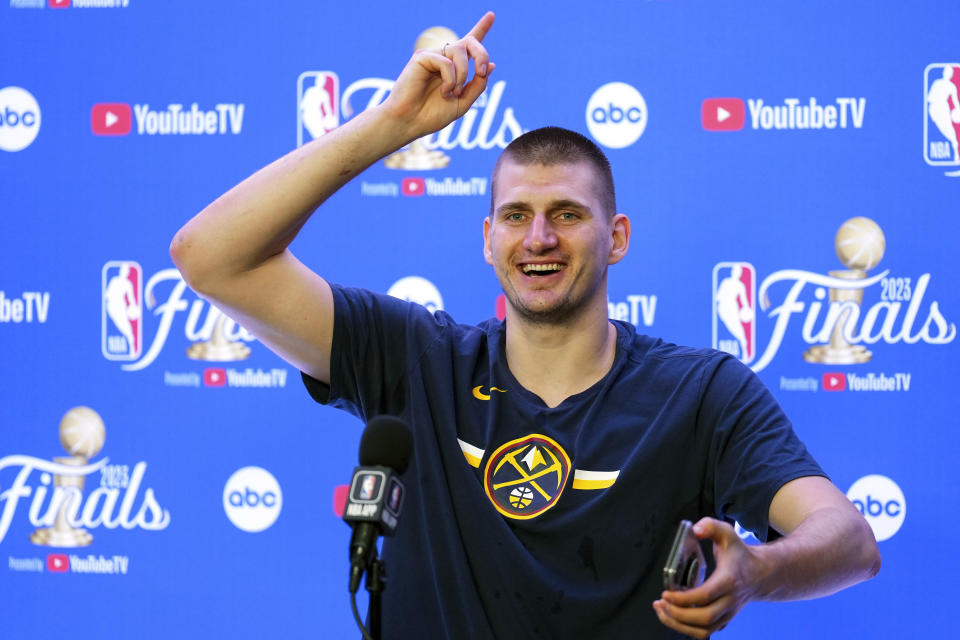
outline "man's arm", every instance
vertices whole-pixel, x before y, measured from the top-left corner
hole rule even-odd
[[[849,500],[827,478],[811,476],[796,479],[786,484],[775,494],[770,507],[770,524],[785,536],[767,545],[747,546],[729,524],[710,518],[703,518],[693,527],[698,539],[713,539],[716,570],[700,587],[686,591],[667,591],[653,606],[664,625],[696,638],[704,638],[721,629],[751,600],[790,600],[814,598],[830,594],[874,576],[880,569],[880,555],[870,527]]]
[[[268,165],[216,200],[179,230],[170,246],[171,257],[190,287],[224,311],[284,359],[318,380],[329,382],[329,361],[333,331],[333,299],[329,284],[295,258],[288,247],[315,209],[337,190],[376,161],[415,139],[443,128],[465,113],[486,87],[488,77],[494,66],[480,43],[492,25],[495,16],[488,12],[464,38],[445,47],[445,55],[431,50],[417,51],[403,70],[386,102],[362,113],[340,127]],[[475,62],[475,77],[468,79],[469,61]],[[364,220],[353,220],[357,229],[363,229]]]

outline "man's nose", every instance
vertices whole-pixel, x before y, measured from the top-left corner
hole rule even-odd
[[[525,237],[524,248],[531,252],[538,253],[548,250],[556,246],[557,240],[553,227],[546,215],[540,214],[536,214],[528,228],[527,233]]]

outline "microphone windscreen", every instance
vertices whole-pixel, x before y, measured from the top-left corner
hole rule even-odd
[[[359,462],[361,466],[382,466],[389,467],[402,474],[407,469],[412,451],[412,435],[405,422],[395,416],[387,415],[378,415],[369,421],[362,435],[359,452]]]

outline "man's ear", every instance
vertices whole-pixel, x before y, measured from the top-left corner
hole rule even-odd
[[[484,256],[487,263],[493,266],[492,252],[490,244],[491,224],[491,220],[490,215],[484,218],[483,228],[484,238]]]
[[[608,260],[608,264],[614,264],[618,262],[626,255],[629,245],[631,229],[629,218],[625,214],[619,213],[614,215],[611,221],[612,244]]]

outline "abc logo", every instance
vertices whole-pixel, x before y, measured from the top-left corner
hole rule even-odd
[[[587,127],[594,139],[602,145],[609,148],[624,148],[634,143],[643,133],[647,124],[647,107],[643,97],[633,86],[620,82],[612,82],[602,86],[595,91],[587,103],[586,114]]]
[[[0,149],[13,152],[22,150],[31,144],[38,134],[41,122],[40,108],[33,95],[24,89],[12,86],[0,89]]]
[[[436,286],[427,279],[417,276],[407,276],[394,283],[387,292],[388,295],[424,306],[432,313],[444,309],[442,297]]]
[[[858,480],[851,486],[846,495],[863,515],[871,527],[877,541],[887,540],[897,533],[904,521],[906,510],[905,498],[899,486],[890,478],[880,475],[868,475]]]
[[[238,470],[231,475],[223,490],[223,505],[226,515],[235,526],[246,532],[260,532],[270,527],[278,519],[282,506],[282,494],[279,484],[272,474],[260,467],[248,466]]]

